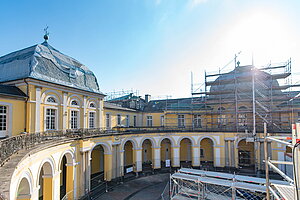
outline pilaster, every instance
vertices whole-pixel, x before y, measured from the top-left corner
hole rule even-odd
[[[172,167],[180,167],[180,147],[178,146],[172,146],[172,156],[171,154],[172,158]]]
[[[40,127],[41,117],[41,112],[40,108],[41,104],[41,89],[40,87],[36,87],[36,103],[34,104],[36,104],[35,108],[36,106],[35,115],[35,132],[40,132],[41,130],[40,131],[41,125]]]

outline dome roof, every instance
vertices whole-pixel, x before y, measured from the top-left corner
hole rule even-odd
[[[4,82],[26,78],[31,78],[54,83],[70,87],[101,94],[95,75],[85,66],[76,60],[68,56],[63,54],[51,46],[46,42],[41,43],[0,57],[0,82]]]
[[[210,88],[210,94],[227,93],[224,95],[222,94],[222,97],[226,98],[234,96],[235,88],[235,80],[236,78],[237,88],[238,92],[242,95],[249,95],[249,93],[252,93],[252,76],[253,68],[255,71],[255,88],[261,92],[261,94],[269,95],[270,89],[271,87],[278,88],[279,84],[277,80],[272,79],[271,75],[252,66],[239,66],[230,72],[220,75],[216,80],[210,83],[211,87]],[[273,90],[273,94],[280,94],[283,92],[279,90]],[[214,98],[218,96],[213,94]]]

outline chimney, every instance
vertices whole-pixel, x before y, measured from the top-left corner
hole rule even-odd
[[[145,98],[146,103],[148,103],[151,99],[151,95],[147,94],[146,93]]]

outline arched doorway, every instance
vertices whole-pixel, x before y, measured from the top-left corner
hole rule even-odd
[[[73,192],[74,186],[74,170],[73,159],[70,153],[66,153],[62,158],[60,162],[60,172],[61,170],[60,177],[60,198],[66,197],[72,199],[74,191]]]
[[[40,170],[39,179],[39,199],[42,200],[52,200],[53,198],[53,170],[51,165],[49,162],[45,162],[41,168]]]
[[[148,139],[147,139],[143,141],[142,146],[142,163],[143,171],[152,170],[152,144],[150,140]]]
[[[200,161],[202,166],[211,167],[209,166],[214,166],[214,148],[213,141],[209,138],[205,138],[201,140],[200,145]]]
[[[104,148],[101,146],[103,145],[96,145],[92,151],[91,156],[91,190],[93,190],[103,185],[104,183],[105,176],[104,171]]]
[[[134,166],[134,158],[133,149],[133,145],[131,141],[127,141],[124,146],[124,175],[127,176],[130,174],[131,175],[133,175],[134,168],[133,164]]]
[[[254,151],[254,143],[252,142],[248,142],[244,139],[238,143],[238,165],[240,169],[247,169],[254,170],[255,166]]]
[[[192,161],[192,143],[190,139],[186,138],[185,138],[180,141],[180,166],[183,167],[191,167]]]
[[[172,150],[171,143],[170,139],[166,138],[162,140],[161,143],[160,155],[161,161],[161,168],[167,168],[171,167],[171,154]]]
[[[30,185],[27,179],[27,178],[24,177],[24,179],[23,177],[19,184],[17,192],[17,198],[15,199],[31,199]]]
[[[66,190],[67,172],[66,173],[67,169],[66,168],[67,160],[65,156],[63,156],[63,158],[61,162],[60,169],[61,173],[60,174],[60,198],[62,199],[66,194]]]

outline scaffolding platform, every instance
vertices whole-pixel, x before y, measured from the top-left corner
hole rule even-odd
[[[273,185],[275,188],[285,200],[295,200],[294,188],[293,186],[283,185],[273,184]]]
[[[171,200],[197,199],[201,200],[212,199],[220,200],[221,199],[237,199],[235,200],[245,199],[252,200],[265,199],[266,195],[266,179],[261,178],[224,173],[215,172],[207,171],[185,168],[181,168],[175,173],[170,176],[170,188]],[[287,182],[283,181],[275,180],[270,180],[270,182],[278,187],[283,190],[288,190],[290,186]]]

